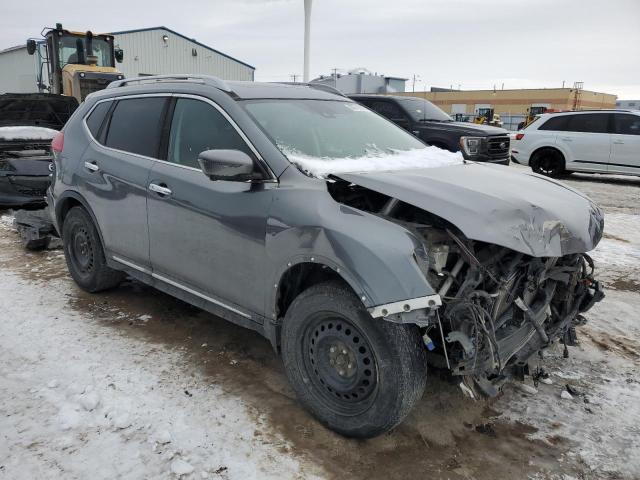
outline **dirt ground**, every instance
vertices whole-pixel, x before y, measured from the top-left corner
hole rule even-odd
[[[167,405],[174,417],[190,416],[190,403],[207,404],[206,392],[198,387],[214,384],[224,396],[242,401],[248,424],[255,423],[250,445],[274,448],[267,461],[277,466],[284,457],[295,460],[295,466],[281,472],[281,478],[389,479],[394,478],[490,479],[501,478],[563,479],[640,478],[632,457],[640,455],[637,410],[627,412],[630,431],[594,436],[595,425],[615,427],[616,404],[623,412],[625,403],[639,400],[640,337],[624,329],[624,321],[610,329],[611,315],[626,316],[640,306],[640,178],[575,175],[565,181],[597,201],[615,221],[605,228],[605,238],[595,257],[609,296],[588,316],[590,323],[580,329],[581,346],[565,361],[560,351],[551,352],[540,364],[553,375],[554,385],[538,385],[535,396],[513,385],[506,386],[504,395],[494,400],[472,402],[461,395],[460,390],[446,375],[433,370],[423,399],[404,423],[387,435],[368,441],[348,440],[322,427],[300,407],[286,381],[280,361],[265,339],[132,280],[115,290],[93,296],[78,289],[69,278],[60,246],[55,243],[44,253],[23,252],[17,236],[9,226],[10,213],[5,211],[0,231],[0,270],[3,282],[15,281],[65,299],[62,310],[89,323],[75,321],[73,329],[87,330],[88,345],[127,342],[131,375],[137,377],[149,356],[170,358],[158,375],[163,388],[174,390],[181,400]],[[5,448],[0,447],[0,479],[20,477],[34,457],[26,454],[28,436],[38,437],[38,432],[30,434],[4,433]],[[225,446],[223,429],[216,446],[205,447],[192,463],[196,470],[184,478],[212,478],[240,478],[232,461],[207,469],[196,464],[202,458]],[[32,415],[8,403],[8,389],[0,389],[0,415]],[[603,389],[607,379],[621,385],[625,401]],[[567,383],[577,392],[575,401],[565,401],[559,396]],[[44,446],[35,446],[40,458],[58,458]],[[15,299],[4,297],[0,301],[0,316]],[[56,358],[74,362],[74,355],[61,353]],[[11,342],[8,330],[0,330],[5,342]],[[160,478],[179,474],[166,468]],[[144,457],[146,462],[169,462],[151,457]],[[254,478],[272,477],[264,471]],[[10,374],[7,366],[0,377]],[[0,323],[13,321],[5,316]]]

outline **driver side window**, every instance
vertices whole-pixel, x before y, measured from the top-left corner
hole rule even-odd
[[[205,150],[218,149],[240,150],[253,158],[253,153],[235,129],[220,112],[208,103],[193,99],[179,98],[176,103],[173,115],[169,139],[169,144],[167,160],[172,163],[200,169],[197,159],[199,154]]]

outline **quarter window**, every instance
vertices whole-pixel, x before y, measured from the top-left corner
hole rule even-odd
[[[221,149],[240,150],[253,157],[251,150],[235,129],[219,111],[207,103],[198,100],[182,98],[177,100],[174,111],[169,140],[168,161],[177,164],[195,168],[199,168],[197,158],[201,152],[212,149]]]
[[[567,131],[567,121],[570,116],[566,115],[558,116],[549,118],[546,122],[539,127],[539,130],[560,131]]]
[[[109,110],[112,104],[109,100],[98,104],[87,118],[86,122],[89,129],[94,138],[98,140],[99,136],[100,129]]]
[[[118,102],[111,116],[108,133],[106,139],[106,146],[132,153],[154,158],[158,158],[162,120],[164,109],[167,99],[162,97],[149,97],[145,98],[124,99]]]
[[[619,134],[632,135],[640,135],[640,116],[636,115],[622,114],[614,114],[615,124],[615,133]]]

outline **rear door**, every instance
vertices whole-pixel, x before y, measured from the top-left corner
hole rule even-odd
[[[613,116],[612,153],[609,171],[615,173],[624,173],[640,175],[640,115],[636,115],[627,113],[615,113]]]
[[[139,266],[149,267],[149,239],[147,223],[147,182],[151,168],[158,155],[160,147],[161,128],[169,97],[152,95],[140,97],[130,97],[97,104],[86,120],[86,125],[94,140],[89,145],[84,155],[80,168],[80,190],[85,196],[94,213],[103,237],[105,250],[114,258]],[[108,115],[103,122],[94,121],[94,115]]]
[[[198,97],[177,97],[175,101],[168,142],[167,161],[159,161],[154,165],[148,183],[148,220],[150,235],[150,255],[154,276],[165,282],[199,296],[247,318],[255,318],[250,312],[264,313],[264,281],[266,221],[276,183],[258,183],[211,180],[201,171],[197,161],[200,152],[211,149],[242,150],[257,161],[256,152],[250,148],[238,128],[218,105],[210,100]]]
[[[586,171],[606,171],[610,160],[610,150],[609,113],[581,113],[572,115],[566,115],[566,124],[562,130],[557,133],[556,142],[565,155],[568,170],[574,168]]]

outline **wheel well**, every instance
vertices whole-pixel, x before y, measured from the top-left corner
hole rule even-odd
[[[278,286],[276,301],[276,314],[278,318],[284,317],[289,307],[295,298],[305,290],[314,285],[331,280],[341,283],[349,288],[351,288],[345,280],[333,269],[325,265],[314,263],[305,262],[291,266],[281,277]]]
[[[537,155],[542,152],[548,150],[556,152],[561,156],[562,160],[565,164],[566,166],[566,160],[563,154],[560,150],[555,147],[549,146],[544,146],[535,150],[530,156],[530,163],[535,160]]]
[[[66,216],[71,209],[77,206],[84,207],[80,201],[72,197],[68,197],[63,200],[62,204],[59,208],[58,214],[58,222],[61,230],[62,229],[62,225]]]

